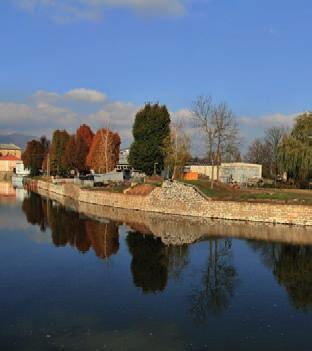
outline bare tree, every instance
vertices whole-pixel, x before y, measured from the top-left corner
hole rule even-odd
[[[109,166],[109,159],[110,161],[109,153],[109,149],[110,151],[113,144],[113,139],[111,134],[110,133],[110,121],[108,117],[106,120],[105,118],[105,127],[101,129],[100,130],[102,140],[103,150],[103,155],[105,168],[105,172],[108,172]]]
[[[271,172],[274,177],[275,181],[275,185],[276,184],[277,178],[279,171],[279,157],[278,153],[280,144],[283,138],[287,133],[287,129],[283,126],[274,126],[265,130],[265,136],[264,140],[269,150],[270,154],[271,168]]]
[[[217,175],[217,180],[219,181],[220,166],[223,158],[227,152],[230,152],[234,150],[237,150],[240,143],[240,134],[238,124],[232,111],[229,107],[225,102],[221,102],[221,103],[214,107],[213,119],[213,123],[215,131],[216,139],[216,153]]]
[[[170,135],[166,138],[164,147],[165,159],[165,166],[169,171],[173,179],[179,178],[183,172],[184,167],[187,162],[191,157],[190,148],[190,137],[185,131],[184,125],[182,121],[175,122],[171,122],[170,129]]]
[[[245,156],[245,160],[248,162],[252,163],[261,164],[263,168],[263,176],[265,177],[269,177],[270,175],[270,149],[268,145],[263,139],[257,138],[251,142],[251,143],[248,148],[247,154]]]
[[[224,155],[231,150],[235,150],[237,152],[240,141],[240,136],[238,124],[233,113],[226,103],[222,102],[217,105],[213,104],[211,96],[204,96],[202,95],[197,98],[192,107],[192,111],[196,126],[204,133],[208,151],[208,157],[211,163],[212,169],[211,184],[211,188],[213,188],[214,174],[214,168],[217,164],[217,180],[219,180],[219,169]]]
[[[214,116],[214,108],[211,96],[206,96],[202,95],[197,98],[197,100],[193,102],[192,111],[196,126],[201,130],[204,135],[208,150],[208,157],[210,161],[212,167],[211,188],[213,188],[214,178],[214,164],[216,145],[216,135],[215,126],[213,122]]]

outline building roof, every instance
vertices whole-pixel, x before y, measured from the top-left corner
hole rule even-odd
[[[5,156],[0,156],[0,161],[19,161],[21,160],[17,157],[12,155],[7,155]]]
[[[4,150],[21,150],[21,148],[16,145],[12,143],[8,144],[0,144],[0,151],[1,149]]]

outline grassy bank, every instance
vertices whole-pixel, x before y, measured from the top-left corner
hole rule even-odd
[[[191,184],[196,186],[205,194],[214,200],[242,201],[261,202],[272,202],[290,204],[299,204],[312,205],[312,191],[308,190],[284,189],[236,189],[224,184],[219,183],[215,183],[212,190],[210,181],[206,180],[197,180],[195,181],[182,181],[187,184]]]

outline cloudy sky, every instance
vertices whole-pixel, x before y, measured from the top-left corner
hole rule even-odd
[[[311,33],[312,4],[309,0],[93,0],[9,0],[0,2],[0,33],[1,43],[0,66],[0,133],[22,132],[33,135],[50,134],[54,128],[66,128],[73,132],[81,123],[89,123],[94,129],[107,125],[119,131],[123,139],[123,147],[131,142],[131,127],[135,113],[146,101],[166,103],[174,118],[189,118],[188,110],[198,94],[211,94],[216,102],[226,100],[239,120],[245,140],[261,134],[265,128],[277,123],[291,124],[295,115],[302,111],[311,110],[312,96],[312,56]]]

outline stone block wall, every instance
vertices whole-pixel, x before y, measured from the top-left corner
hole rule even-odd
[[[179,183],[175,183],[165,182],[163,186],[155,189],[148,196],[134,195],[129,195],[118,193],[112,193],[104,191],[97,191],[85,189],[80,189],[77,185],[71,184],[59,185],[38,181],[38,188],[50,192],[63,196],[71,198],[80,202],[105,206],[143,211],[194,217],[235,220],[257,222],[288,224],[312,226],[312,206],[296,205],[289,205],[265,203],[257,203],[226,201],[210,201],[203,197],[194,189]]]

